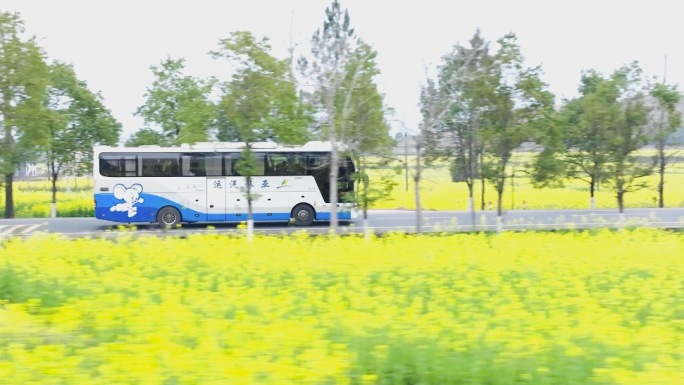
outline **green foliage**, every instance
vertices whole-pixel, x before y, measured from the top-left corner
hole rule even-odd
[[[351,26],[348,10],[343,11],[339,0],[335,0],[326,8],[323,27],[316,30],[311,39],[311,57],[300,57],[299,62],[299,68],[305,78],[311,81],[314,85],[313,91],[308,94],[311,102],[318,110],[323,111],[327,114],[319,123],[334,124],[336,115],[335,109],[340,106],[335,103],[341,86],[347,76],[347,67],[352,60],[353,51],[357,46],[359,40]],[[320,124],[321,134],[335,134],[337,130],[331,130],[332,126]]]
[[[300,101],[290,70],[290,60],[279,60],[270,54],[271,47],[267,38],[258,40],[249,32],[234,32],[229,37],[220,41],[219,50],[212,53],[213,57],[226,59],[237,68],[230,81],[221,84],[222,94],[218,108],[221,134],[245,142],[253,142],[270,140],[288,144],[299,144],[308,141],[308,125],[310,121],[310,108]]]
[[[146,103],[139,107],[135,114],[145,119],[146,130],[137,132],[129,141],[129,145],[151,144],[174,145],[208,140],[208,133],[216,116],[215,107],[209,98],[215,82],[213,79],[204,80],[183,74],[185,59],[175,59],[167,58],[158,66],[151,66],[155,80],[145,93]],[[161,138],[161,143],[146,143],[147,140],[159,142]]]
[[[259,162],[254,152],[253,153],[249,144],[242,149],[240,158],[236,164],[236,171],[241,175],[246,176],[246,184],[243,192],[248,201],[248,203],[251,207],[251,202],[258,198],[258,195],[254,193],[252,182],[252,176],[258,174]],[[250,210],[250,216],[251,214],[251,209]]]
[[[682,119],[681,114],[676,108],[679,103],[681,96],[676,86],[672,86],[662,83],[655,83],[650,90],[650,96],[655,99],[655,105],[652,112],[653,121],[650,128],[651,132],[652,140],[657,150],[654,159],[660,180],[657,187],[658,193],[659,207],[664,207],[665,169],[671,162],[671,158],[666,155],[666,151],[672,135],[681,125]]]
[[[563,160],[556,157],[552,148],[546,148],[536,155],[534,161],[528,166],[531,172],[533,183],[536,187],[562,187],[565,179],[566,171],[566,164]]]
[[[87,291],[82,288],[77,288],[73,287],[66,282],[53,279],[48,280],[42,279],[39,280],[31,278],[32,273],[19,270],[15,268],[10,263],[0,267],[0,302],[17,303],[33,302],[37,306],[49,308],[59,306],[65,303],[68,299],[82,296]]]
[[[299,69],[306,80],[314,85],[313,91],[304,94],[321,114],[316,126],[315,132],[321,139],[343,143],[354,151],[360,153],[386,153],[393,143],[385,116],[390,110],[384,103],[384,95],[380,93],[374,79],[381,73],[376,62],[377,52],[370,45],[359,38],[351,26],[351,20],[347,10],[343,10],[339,1],[335,0],[326,8],[323,28],[318,29],[311,38],[311,57],[302,57],[299,61]]]
[[[500,201],[507,177],[506,171],[512,155],[522,144],[537,136],[540,129],[548,124],[553,106],[553,95],[546,90],[546,84],[541,81],[541,67],[526,68],[515,34],[509,33],[497,41],[500,47],[494,56],[488,54],[488,45],[477,31],[471,40],[468,48],[456,44],[452,54],[445,56],[437,80],[429,79],[421,92],[421,111],[423,115],[422,129],[428,148],[428,159],[448,158],[457,163],[454,167],[460,179],[467,182],[471,196],[475,183],[475,177],[482,176],[494,185]]]
[[[497,186],[497,191],[503,191],[503,186],[506,176],[504,172],[512,154],[520,145],[532,138],[539,126],[545,124],[553,105],[553,95],[546,90],[546,85],[540,79],[541,71],[540,67],[528,68],[523,67],[524,58],[517,43],[517,37],[513,34],[509,34],[498,40],[500,47],[494,57],[494,65],[486,79],[485,92],[487,102],[490,107],[484,114],[485,124],[482,137],[486,154],[490,160],[490,165],[496,172],[491,179],[492,183]]]
[[[374,82],[374,78],[379,72],[375,60],[377,53],[367,44],[357,37],[351,25],[349,13],[342,8],[339,0],[333,0],[326,9],[322,28],[317,29],[311,38],[311,56],[299,58],[299,68],[304,78],[313,85],[313,90],[305,94],[316,110],[320,112],[316,128],[316,134],[334,144],[331,154],[332,166],[330,176],[331,230],[335,233],[337,226],[337,206],[338,198],[336,181],[338,176],[338,168],[334,166],[339,162],[337,143],[341,142],[360,154],[385,150],[390,147],[389,127],[384,117],[386,110],[383,99]]]
[[[681,113],[677,111],[677,106],[681,99],[681,95],[676,86],[673,86],[661,83],[655,83],[650,90],[650,96],[655,99],[655,105],[653,108],[654,121],[652,125],[652,129],[653,141],[658,145],[667,143],[668,137],[678,129],[682,123],[682,118]]]
[[[623,194],[646,186],[638,180],[652,173],[653,164],[640,162],[640,157],[635,157],[635,152],[651,141],[648,130],[650,109],[645,105],[642,72],[636,62],[616,70],[610,77],[604,77],[596,71],[591,70],[583,73],[580,88],[581,96],[566,103],[551,126],[542,142],[545,148],[534,164],[535,178],[540,185],[550,181],[566,178],[585,180],[589,185],[589,191],[592,198],[599,181],[604,182],[615,191],[619,208],[623,208]]]
[[[384,97],[378,90],[374,80],[380,72],[375,61],[378,53],[369,45],[361,41],[347,65],[345,78],[335,98],[337,138],[346,145],[360,153],[373,153],[377,154],[389,152],[394,143],[389,133],[390,128],[385,119],[387,109],[384,104]]]
[[[35,160],[36,156],[48,138],[46,127],[46,112],[43,106],[46,88],[48,81],[48,68],[44,60],[44,54],[33,38],[23,40],[24,26],[18,14],[0,12],[0,92],[2,96],[0,103],[0,171],[4,176],[6,194],[5,217],[14,217],[12,190],[13,172],[22,163]]]
[[[424,127],[423,132],[426,142],[426,155],[428,159],[451,159],[454,179],[467,183],[471,196],[475,182],[481,175],[479,162],[483,151],[482,129],[483,125],[482,118],[487,106],[483,91],[486,84],[484,76],[491,67],[493,59],[489,53],[489,43],[484,41],[478,29],[469,42],[470,46],[455,45],[452,52],[444,56],[438,74],[436,82],[432,84],[433,89],[426,89],[421,100],[424,111],[430,111],[439,118]],[[424,105],[428,103],[433,106]]]
[[[130,139],[126,141],[126,146],[136,147],[146,145],[155,145],[164,146],[166,142],[166,139],[163,133],[150,128],[142,128],[132,135]]]
[[[402,171],[398,166],[393,168],[390,166],[391,162],[391,158],[373,158],[359,157],[355,160],[358,170],[352,177],[356,181],[357,188],[356,195],[354,199],[360,209],[365,213],[369,209],[374,207],[378,203],[388,199],[398,184],[394,177]],[[375,172],[372,183],[368,172],[368,168],[376,170],[387,170],[390,172]]]
[[[101,144],[114,145],[118,140],[121,130],[121,126],[106,108],[100,95],[90,91],[85,82],[78,80],[72,66],[60,62],[56,62],[50,65],[50,82],[46,90],[45,105],[47,112],[46,122],[49,138],[44,150],[50,176],[53,182],[53,204],[57,201],[56,196],[57,192],[56,183],[58,177],[63,173],[91,172],[92,168],[92,150],[95,145]],[[80,155],[80,162],[76,159],[75,154]]]

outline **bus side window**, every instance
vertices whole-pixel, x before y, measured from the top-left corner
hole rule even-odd
[[[295,175],[305,175],[305,171],[303,166],[302,166],[301,162],[297,161],[296,161],[290,165],[290,174]]]
[[[132,177],[137,176],[138,169],[137,164],[137,156],[132,154],[118,154],[102,153],[100,156],[100,174],[104,176],[113,177]]]
[[[174,163],[167,167],[167,168],[165,171],[165,176],[170,176],[174,177],[176,176],[180,176],[180,171],[179,167],[177,163]]]
[[[204,176],[207,174],[206,173],[199,163],[199,159],[196,159],[191,162],[190,167],[190,171],[191,175],[196,176]]]
[[[240,176],[236,169],[236,165],[237,159],[236,155],[232,153],[226,153],[223,159],[226,176]]]
[[[114,165],[109,161],[101,160],[100,165],[100,173],[101,175],[110,177],[114,176],[118,176],[117,173],[117,169],[115,165]]]
[[[294,154],[291,156],[290,169],[290,173],[293,175],[306,175],[306,171],[305,167],[306,157],[299,154]]]
[[[222,159],[221,155],[207,154],[204,158],[205,170],[207,176],[222,176],[222,167],[221,163]]]
[[[287,175],[288,173],[288,166],[286,161],[282,159],[282,161],[275,165],[274,175],[280,176]]]
[[[207,173],[206,168],[206,161],[205,154],[199,153],[193,153],[187,154],[187,153],[182,155],[181,166],[182,176],[206,176]]]

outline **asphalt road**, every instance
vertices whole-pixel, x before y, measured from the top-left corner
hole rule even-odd
[[[504,212],[501,225],[501,230],[550,230],[633,227],[637,226],[676,229],[684,228],[684,208],[643,208],[626,210],[622,216],[614,209],[588,210],[512,210]],[[234,224],[185,224],[180,229],[164,230],[155,225],[138,225],[133,229],[126,225],[90,218],[44,218],[40,219],[0,219],[0,239],[7,239],[13,237],[25,237],[37,234],[59,234],[72,237],[108,237],[133,231],[137,234],[183,235],[208,232],[217,233],[232,233],[243,231]],[[496,211],[476,211],[473,218],[472,213],[467,211],[422,211],[421,231],[428,233],[441,232],[494,231],[498,230]],[[412,210],[371,210],[368,214],[369,232],[382,233],[395,231],[412,233],[417,231],[417,213]],[[317,223],[310,227],[304,228],[281,224],[256,224],[255,232],[263,234],[282,234],[306,229],[308,233],[323,234],[329,231],[329,223]],[[341,223],[341,233],[358,233],[363,231],[363,220],[358,218],[348,223]]]

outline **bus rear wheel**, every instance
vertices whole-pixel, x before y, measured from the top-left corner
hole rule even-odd
[[[157,218],[157,222],[161,227],[166,228],[170,228],[174,227],[180,223],[181,219],[181,214],[176,208],[172,207],[165,207],[158,211]]]
[[[313,210],[310,206],[304,204],[300,204],[295,207],[292,212],[292,216],[294,220],[294,224],[297,226],[308,226],[312,224],[315,218],[315,214]]]

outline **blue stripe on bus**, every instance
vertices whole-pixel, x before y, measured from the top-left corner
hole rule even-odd
[[[137,203],[131,206],[121,205],[123,201],[115,198],[112,194],[95,194],[96,207],[95,212],[95,218],[124,223],[147,223],[156,222],[156,215],[160,207],[169,206],[177,208],[181,213],[183,221],[190,222],[222,222],[239,223],[247,220],[247,213],[204,213],[186,208],[171,200],[151,194],[141,193],[140,197],[144,203]],[[253,221],[258,222],[286,222],[290,220],[290,212],[280,212],[278,213],[253,213]],[[330,212],[316,212],[316,221],[329,221],[331,217]],[[338,211],[338,219],[347,220],[351,219],[351,211]]]

